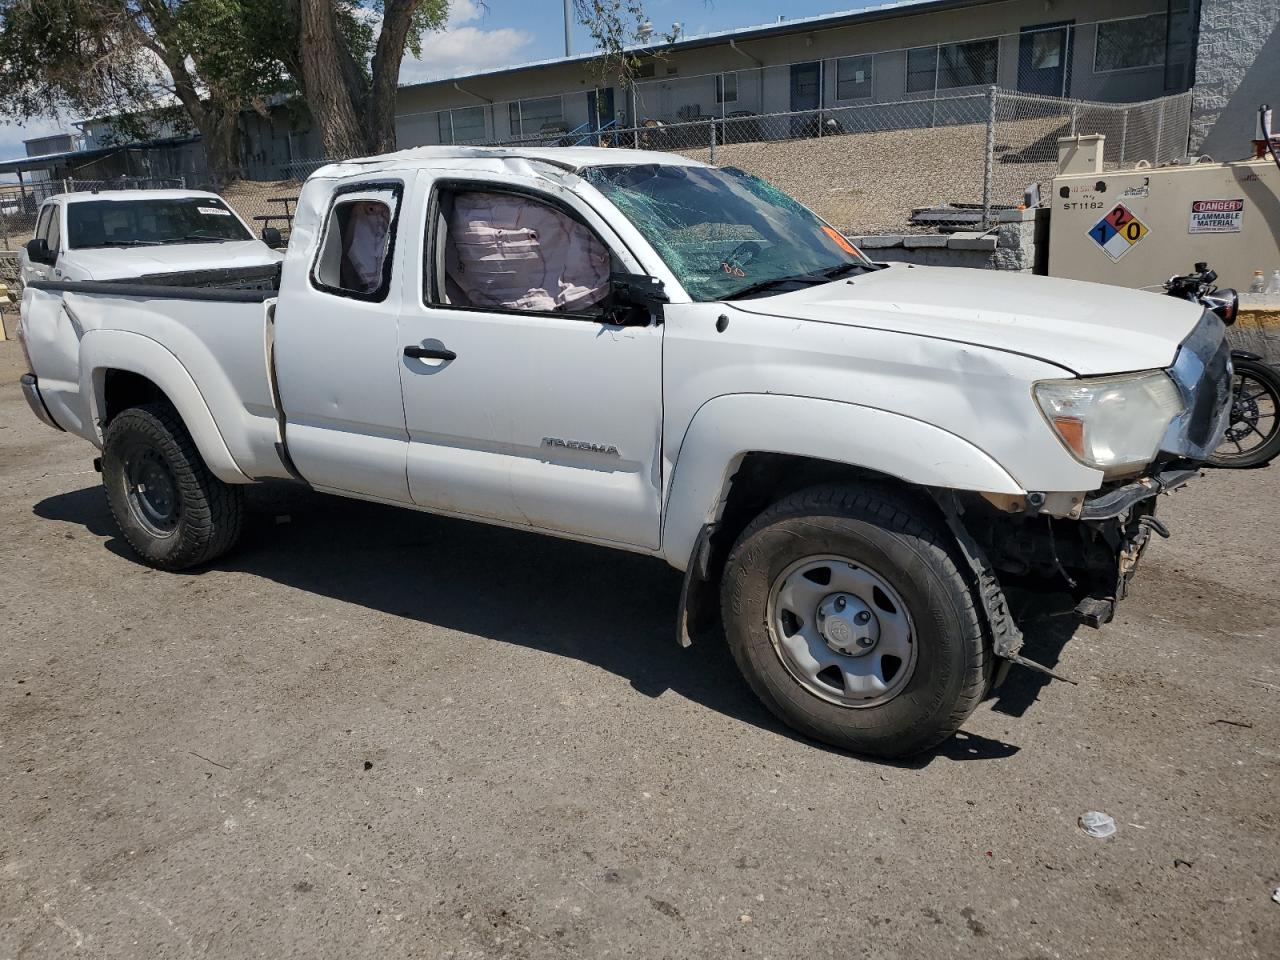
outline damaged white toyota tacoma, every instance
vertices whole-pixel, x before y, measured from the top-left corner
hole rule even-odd
[[[505,149],[423,148],[323,167],[303,187],[278,290],[191,289],[124,283],[35,281],[25,289],[21,330],[31,368],[22,385],[36,417],[98,446],[107,499],[123,534],[143,561],[169,571],[208,563],[232,547],[240,531],[244,485],[269,478],[294,478],[317,490],[566,537],[659,557],[686,574],[675,631],[683,643],[721,623],[734,657],[751,688],[780,719],[810,736],[866,755],[903,756],[933,747],[958,729],[1023,642],[1005,602],[1006,587],[1074,593],[1083,620],[1107,622],[1158,522],[1157,495],[1187,482],[1224,433],[1231,365],[1220,318],[1192,303],[1113,287],[991,272],[874,263],[803,206],[753,176],[676,156],[611,149]]]

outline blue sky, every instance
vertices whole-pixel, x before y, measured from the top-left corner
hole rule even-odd
[[[561,0],[453,0],[448,28],[425,39],[422,60],[406,59],[401,76],[404,83],[464,75],[475,71],[557,57],[563,54],[563,8]],[[778,3],[761,0],[737,0],[733,3],[696,0],[646,0],[644,9],[657,34],[669,32],[673,22],[680,22],[685,36],[774,22],[781,13],[792,19],[876,5],[884,0],[787,0]],[[65,119],[37,119],[23,125],[0,122],[0,159],[21,156],[23,139],[69,129]],[[587,30],[575,24],[573,46],[575,54],[590,49],[591,43]]]

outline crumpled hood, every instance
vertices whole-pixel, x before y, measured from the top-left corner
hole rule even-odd
[[[1200,305],[1166,296],[1101,284],[996,271],[894,264],[889,268],[775,296],[733,301],[733,306],[749,313],[855,326],[950,340],[1036,357],[1084,376],[1165,367],[1172,363],[1179,343],[1190,333],[1204,311]]]
[[[64,276],[60,279],[102,281],[157,274],[202,270],[232,269],[273,264],[283,259],[282,252],[273,250],[258,240],[173,244],[152,246],[73,249],[64,256]]]

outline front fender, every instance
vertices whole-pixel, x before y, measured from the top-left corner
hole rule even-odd
[[[105,373],[112,369],[138,374],[155,383],[177,410],[207,466],[216,477],[228,483],[251,483],[235,462],[204,399],[191,376],[175,355],[157,341],[143,335],[124,331],[99,329],[86,332],[80,342],[80,395],[89,399],[89,422],[98,446],[102,445],[101,425],[105,407]]]
[[[731,479],[744,455],[750,452],[790,454],[870,469],[919,486],[1011,494],[1026,492],[1003,467],[971,442],[930,424],[884,410],[829,400],[770,394],[733,394],[710,399],[697,410],[680,445],[666,501],[661,551],[668,564],[685,570],[701,527],[716,519]]]

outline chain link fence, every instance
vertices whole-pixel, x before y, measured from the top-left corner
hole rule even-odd
[[[1105,168],[1170,162],[1185,156],[1190,130],[1191,96],[1190,92],[1139,103],[1114,104],[1010,92],[994,87],[976,93],[820,108],[807,111],[703,117],[672,123],[651,120],[638,127],[549,132],[519,139],[475,140],[460,145],[523,147],[595,146],[673,152],[725,166],[736,166],[767,179],[851,234],[987,228],[999,210],[1019,206],[1029,185],[1038,184],[1043,196],[1058,167],[1058,138],[1076,134],[1105,134]],[[311,171],[325,161],[309,161]]]
[[[559,131],[517,139],[471,141],[468,145],[522,147],[592,146],[671,152],[721,165],[738,167],[770,181],[852,235],[986,229],[1001,209],[1020,205],[1027,186],[1037,183],[1044,197],[1058,166],[1058,138],[1075,134],[1105,134],[1104,168],[1130,167],[1141,161],[1157,166],[1185,156],[1190,129],[1191,94],[1185,93],[1140,103],[1113,104],[1009,92],[995,87],[976,93],[820,108],[806,111],[701,118],[671,123],[652,120],[638,127]],[[238,180],[219,192],[256,230],[273,225],[287,240],[293,205],[304,179],[332,159],[316,158],[289,162],[287,180]],[[16,187],[0,187],[0,249],[13,249],[30,237],[39,203],[50,193],[73,189],[182,186],[183,181],[58,181],[26,186],[20,197]]]
[[[984,200],[997,204],[1020,201],[1024,188],[1035,183],[1046,196],[1049,182],[1057,174],[1059,137],[1104,134],[1104,170],[1113,170],[1147,163],[1155,167],[1185,157],[1190,134],[1192,95],[1188,92],[1134,104],[1109,104],[995,91],[992,95]]]

